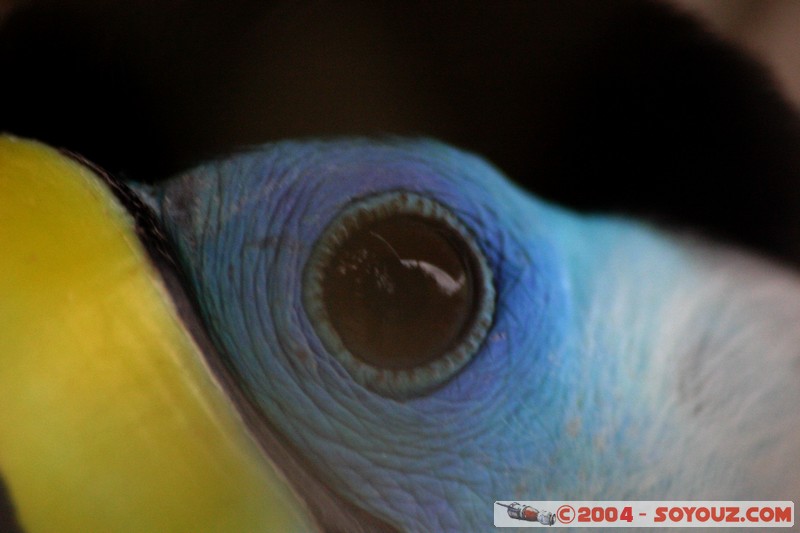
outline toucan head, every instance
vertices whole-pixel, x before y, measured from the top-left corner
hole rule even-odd
[[[792,410],[800,400],[797,365],[800,282],[795,274],[740,252],[620,217],[581,215],[549,204],[517,188],[485,159],[429,139],[360,139],[286,141],[265,145],[198,166],[157,185],[118,182],[73,155],[6,135],[0,141],[0,354],[0,471],[3,481],[2,526],[11,531],[194,531],[387,531],[472,530],[490,527],[494,500],[740,499],[789,501],[800,485],[795,457],[800,425]]]

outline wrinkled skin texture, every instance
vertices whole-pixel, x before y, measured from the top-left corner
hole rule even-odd
[[[759,259],[623,219],[580,215],[544,203],[513,186],[500,172],[480,158],[432,141],[346,141],[281,142],[200,167],[143,193],[159,216],[186,277],[198,310],[228,369],[239,378],[242,390],[308,465],[309,470],[335,493],[402,531],[475,531],[490,528],[495,500],[795,499],[799,495],[800,391],[800,287],[796,275]],[[321,232],[341,210],[362,197],[395,190],[411,191],[442,203],[456,214],[484,252],[494,279],[496,306],[490,331],[469,364],[436,389],[405,400],[390,399],[359,385],[323,346],[303,306],[303,270]]]

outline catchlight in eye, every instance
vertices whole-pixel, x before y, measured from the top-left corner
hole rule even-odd
[[[422,393],[445,382],[459,371],[477,351],[491,323],[494,303],[494,292],[490,269],[473,237],[449,209],[430,199],[409,192],[393,192],[359,201],[343,211],[328,227],[316,243],[306,270],[304,294],[306,308],[324,345],[333,356],[337,357],[359,383],[377,392],[394,397],[407,397]]]

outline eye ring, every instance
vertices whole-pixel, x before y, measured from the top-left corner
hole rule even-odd
[[[393,191],[355,201],[338,214],[324,230],[314,245],[304,273],[303,295],[306,312],[325,349],[337,359],[358,383],[384,396],[400,399],[421,395],[443,384],[458,373],[476,354],[492,324],[495,294],[490,267],[476,240],[450,209],[432,199],[406,191]]]

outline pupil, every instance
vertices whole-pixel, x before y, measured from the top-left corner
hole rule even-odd
[[[322,289],[324,304],[330,321],[346,348],[356,357],[376,367],[392,369],[413,368],[438,358],[457,346],[470,325],[478,296],[469,253],[461,243],[461,237],[443,223],[418,216],[403,214],[359,224],[335,250],[324,270]]]

